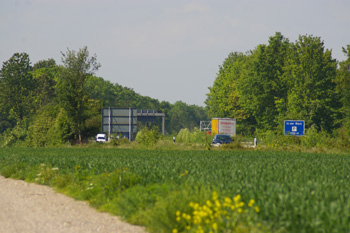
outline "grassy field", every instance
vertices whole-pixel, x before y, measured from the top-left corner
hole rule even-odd
[[[150,232],[309,232],[349,232],[350,226],[350,155],[254,151],[205,151],[155,150],[71,148],[5,148],[0,150],[0,173],[5,176],[53,186],[59,191],[79,199],[88,200],[91,205],[101,210],[120,215],[131,223],[145,225]]]

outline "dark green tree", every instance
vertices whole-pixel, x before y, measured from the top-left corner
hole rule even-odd
[[[43,60],[38,62],[34,64],[32,74],[34,83],[35,81],[34,100],[37,108],[41,108],[56,98],[55,90],[56,86],[60,67],[58,67],[53,59],[49,59],[47,60]]]
[[[348,46],[346,48],[342,47],[344,55],[348,58],[345,61],[339,62],[339,68],[337,71],[337,91],[340,95],[342,107],[340,112],[342,113],[342,118],[350,120],[350,45],[346,45]]]
[[[84,47],[77,52],[72,50],[68,49],[66,53],[62,53],[63,70],[61,70],[58,87],[58,95],[61,106],[64,108],[68,115],[74,123],[75,132],[78,137],[79,143],[83,142],[82,141],[82,129],[84,122],[89,116],[88,100],[89,100],[86,90],[85,86],[86,82],[90,76],[94,74],[95,70],[96,72],[101,65],[97,62],[96,55],[90,57],[87,47]]]
[[[278,108],[277,104],[285,101],[287,97],[287,88],[286,84],[282,78],[284,65],[286,60],[290,45],[289,41],[281,35],[278,31],[274,36],[269,38],[269,45],[259,45],[253,52],[245,67],[245,71],[242,75],[238,82],[238,91],[240,98],[240,102],[243,108],[256,120],[257,128],[262,129],[275,129],[278,123],[277,120],[280,113],[279,111],[283,111],[287,110]]]
[[[177,101],[171,108],[171,109],[168,113],[169,121],[169,125],[172,133],[178,133],[180,130],[185,128],[192,129],[195,127],[199,128],[201,119],[202,120],[208,120],[208,117],[203,107],[201,107],[194,105],[188,105],[185,103],[181,101]]]
[[[340,109],[337,113],[337,121],[339,128],[335,131],[335,135],[341,140],[344,147],[349,148],[350,142],[350,45],[346,45],[348,47],[342,48],[347,60],[339,62],[339,67],[337,71],[337,75],[336,84],[337,84],[336,91],[340,100],[341,105]]]
[[[15,53],[9,60],[3,63],[3,66],[0,72],[0,110],[1,114],[8,114],[8,119],[13,120],[19,124],[24,118],[29,116],[33,109],[33,92],[35,88],[35,83],[33,80],[31,73],[32,69],[29,57],[29,55],[25,53]]]
[[[237,87],[237,83],[245,71],[246,67],[247,60],[247,56],[241,53],[234,52],[236,53],[230,53],[223,63],[224,64],[219,67],[219,71],[213,85],[213,87],[209,87],[210,92],[207,95],[206,103],[209,114],[212,117],[230,117],[238,119],[247,119],[249,116],[247,112],[243,109],[241,105]]]
[[[339,105],[337,101],[335,89],[337,87],[335,82],[337,65],[336,60],[332,58],[331,51],[324,48],[324,43],[320,38],[306,35],[307,36],[300,36],[298,40],[293,47],[289,57],[288,62],[285,67],[285,74],[284,79],[289,81],[287,110],[286,118],[305,120],[307,128],[314,124],[318,130],[322,130],[331,131],[334,126],[334,115]]]

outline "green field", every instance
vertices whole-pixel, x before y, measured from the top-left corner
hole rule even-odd
[[[191,221],[179,221],[177,212],[193,214],[189,203],[197,203],[202,207],[208,199],[214,202],[213,191],[217,193],[220,201],[224,204],[224,197],[235,198],[239,193],[247,211],[251,199],[255,200],[254,206],[258,206],[260,211],[251,211],[241,216],[230,213],[227,219],[240,218],[238,225],[232,226],[225,220],[218,220],[219,227],[216,232],[230,232],[243,224],[251,225],[240,232],[339,232],[350,232],[350,155],[254,151],[184,151],[115,149],[51,148],[5,148],[0,150],[0,173],[5,176],[50,185],[61,191],[78,199],[88,200],[93,207],[122,216],[131,223],[145,225],[150,232],[172,232],[174,228],[179,232],[200,232]],[[207,232],[214,226],[212,221],[209,226],[202,231]]]

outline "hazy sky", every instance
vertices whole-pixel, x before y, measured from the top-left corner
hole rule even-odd
[[[231,51],[245,52],[253,49],[259,44],[267,44],[269,37],[279,32],[293,42],[301,35],[311,35],[321,37],[327,49],[332,49],[334,59],[345,60],[340,49],[350,43],[350,0],[197,0],[0,0],[0,63],[7,61],[15,52],[25,52],[29,54],[32,64],[44,59],[52,58],[61,65],[61,52],[66,52],[68,48],[76,51],[86,45],[91,55],[95,54],[102,66],[95,76],[132,88],[139,94],[173,103],[179,100],[192,104],[203,106],[209,86],[213,85],[219,67]]]

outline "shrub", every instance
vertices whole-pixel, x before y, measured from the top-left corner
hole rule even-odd
[[[196,127],[191,131],[186,128],[180,130],[176,138],[177,141],[186,144],[205,144],[209,141],[205,132],[201,131]]]
[[[147,147],[155,145],[160,138],[160,136],[159,131],[157,127],[154,127],[150,129],[147,127],[145,127],[137,133],[135,141]]]

